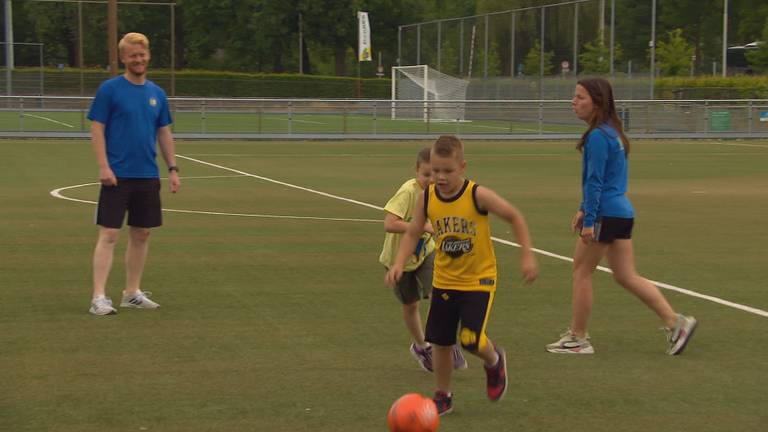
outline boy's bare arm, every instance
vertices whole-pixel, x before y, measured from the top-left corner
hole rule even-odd
[[[523,275],[526,281],[530,282],[536,279],[538,275],[538,266],[532,250],[532,240],[523,214],[514,206],[490,189],[481,186],[477,188],[476,199],[480,207],[510,223],[517,241],[521,246],[521,264]]]
[[[399,279],[402,274],[402,270],[408,258],[413,252],[419,239],[424,232],[426,218],[423,211],[424,205],[422,193],[419,197],[413,217],[403,235],[395,261],[384,279],[388,285],[392,285]]]
[[[389,233],[404,233],[407,229],[408,223],[396,214],[385,211],[384,224],[385,231]]]

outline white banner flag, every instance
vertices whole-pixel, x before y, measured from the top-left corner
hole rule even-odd
[[[372,61],[372,56],[371,52],[372,50],[370,36],[370,27],[367,12],[357,12],[358,20],[358,32],[359,38],[358,61]]]

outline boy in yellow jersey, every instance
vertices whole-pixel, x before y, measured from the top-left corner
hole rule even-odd
[[[432,290],[433,265],[435,244],[431,234],[435,233],[428,221],[423,226],[424,232],[404,267],[404,274],[394,287],[394,294],[402,304],[404,322],[413,339],[410,349],[411,354],[425,371],[433,372],[431,345],[425,341],[419,310],[420,299],[429,299]],[[416,162],[416,177],[405,182],[390,199],[385,206],[384,226],[386,233],[382,250],[379,260],[387,269],[391,267],[397,255],[401,238],[412,218],[419,197],[429,185],[431,176],[430,148],[424,148],[419,152]],[[458,346],[454,344],[454,369],[466,368],[467,364]]]
[[[436,241],[436,254],[434,262],[433,293],[426,329],[426,339],[433,346],[433,364],[437,389],[434,399],[440,416],[453,410],[451,386],[451,346],[455,343],[458,328],[462,347],[483,360],[487,378],[487,395],[492,402],[503,398],[507,385],[506,362],[504,350],[494,344],[487,336],[486,329],[495,292],[497,279],[496,260],[491,239],[488,213],[492,213],[509,222],[521,247],[521,268],[525,282],[532,282],[538,275],[538,267],[531,249],[531,239],[522,213],[491,190],[464,178],[466,167],[461,140],[453,136],[441,136],[432,146],[430,161],[433,182],[419,198],[416,211],[401,242],[396,259],[385,277],[385,282],[391,286],[401,279],[406,262],[424,231],[428,219],[431,223]]]

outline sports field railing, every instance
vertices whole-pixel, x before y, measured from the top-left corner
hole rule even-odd
[[[584,124],[571,113],[570,100],[518,100],[410,101],[334,99],[179,98],[170,98],[170,105],[174,121],[173,128],[176,138],[205,139],[427,139],[440,134],[452,134],[475,139],[542,139],[575,138],[583,132]],[[768,99],[737,99],[730,100],[617,100],[617,108],[625,129],[634,138],[768,138]],[[0,137],[65,137],[88,138],[90,125],[87,115],[92,98],[86,97],[22,96],[2,96],[0,100]]]

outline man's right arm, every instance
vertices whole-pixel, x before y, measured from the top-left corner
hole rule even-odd
[[[90,129],[92,147],[94,151],[99,169],[99,180],[103,185],[112,186],[117,185],[117,180],[113,172],[110,168],[106,152],[105,125],[97,121],[91,121],[91,131]]]

